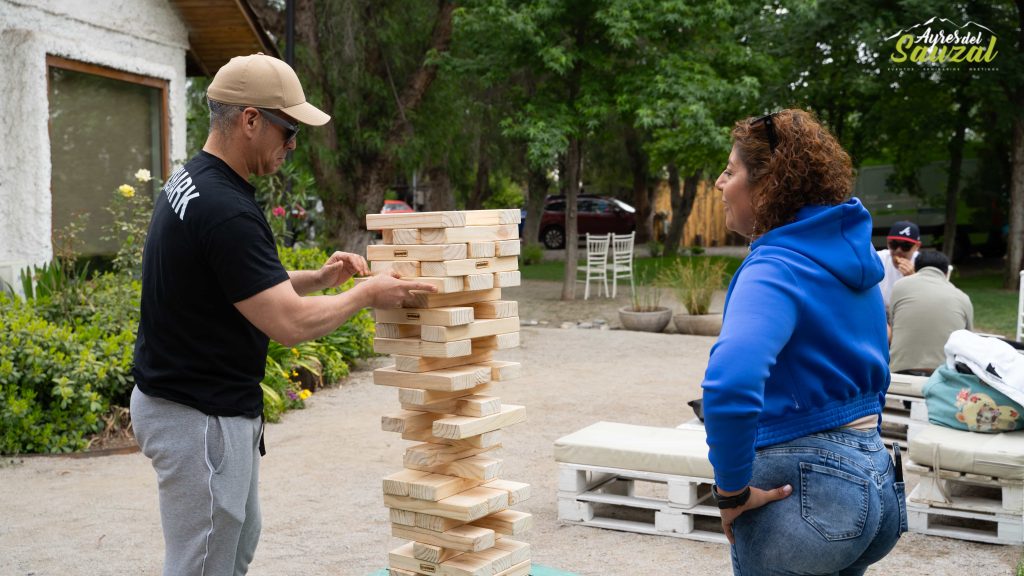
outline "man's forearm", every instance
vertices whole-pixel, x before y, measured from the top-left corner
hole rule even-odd
[[[302,304],[292,320],[296,341],[306,341],[315,339],[332,332],[363,308],[369,306],[370,302],[366,298],[363,290],[355,288],[344,293],[336,295],[311,296],[302,298]]]
[[[320,281],[318,271],[308,270],[301,270],[297,271],[288,271],[290,281],[295,292],[301,296],[324,289],[325,287],[320,285]]]

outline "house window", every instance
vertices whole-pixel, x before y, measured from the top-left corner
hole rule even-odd
[[[80,236],[79,250],[83,256],[108,255],[116,252],[116,245],[102,239],[112,219],[106,208],[115,199],[114,192],[123,183],[133,184],[139,193],[155,194],[158,179],[166,178],[169,168],[167,81],[128,73],[48,55],[48,85],[51,168],[52,230],[62,230],[81,213],[89,213],[85,230]],[[154,179],[148,186],[137,184],[133,176],[139,168],[148,168]]]

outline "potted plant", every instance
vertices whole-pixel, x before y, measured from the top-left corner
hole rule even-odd
[[[671,308],[660,306],[661,292],[661,287],[650,279],[656,275],[638,273],[629,306],[622,307],[618,310],[620,321],[625,329],[638,331],[653,332],[662,332],[668,324],[672,316]]]
[[[684,306],[686,311],[673,316],[673,321],[678,332],[682,334],[716,336],[721,332],[722,314],[708,314],[713,294],[724,286],[726,278],[726,262],[708,257],[695,257],[688,260],[678,260],[662,274],[662,281],[674,291],[680,303]]]

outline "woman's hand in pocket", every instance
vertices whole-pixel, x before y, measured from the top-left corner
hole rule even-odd
[[[720,510],[722,527],[731,545],[735,543],[732,527],[735,520],[746,511],[756,509],[772,502],[784,499],[792,493],[792,485],[787,485],[770,490],[764,490],[754,487],[750,488],[751,492],[747,502],[741,506],[734,508]],[[733,493],[725,492],[718,492],[723,496],[729,496],[738,494],[742,491]]]

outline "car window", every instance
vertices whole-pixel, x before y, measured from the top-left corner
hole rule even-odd
[[[546,208],[547,211],[556,212],[565,212],[565,201],[553,201],[548,204]]]
[[[578,205],[578,212],[585,213],[591,213],[595,212],[595,203],[593,200],[585,199],[580,199]]]

